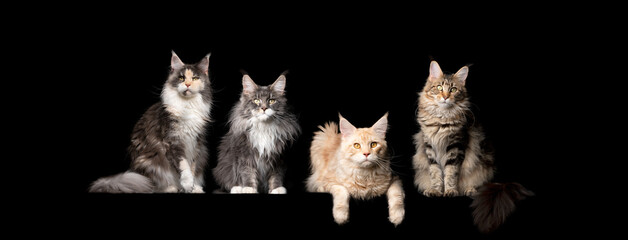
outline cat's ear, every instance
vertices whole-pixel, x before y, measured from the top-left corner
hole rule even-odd
[[[171,67],[173,70],[180,69],[184,66],[184,64],[173,50],[172,52],[171,63]]]
[[[341,133],[343,138],[347,137],[351,135],[355,132],[356,128],[347,120],[339,114],[339,118],[340,120],[339,125],[340,131]]]
[[[247,95],[254,93],[258,87],[248,74],[244,74],[243,77],[242,81],[243,89],[244,94],[248,94]]]
[[[430,65],[429,74],[428,80],[435,80],[440,79],[443,77],[443,73],[439,65],[436,61],[431,61]]]
[[[388,119],[387,121],[388,111],[384,116],[379,119],[371,128],[379,137],[384,138],[386,134],[388,126]]]
[[[465,85],[467,76],[468,74],[469,69],[466,65],[459,70],[459,71],[454,74],[454,78],[457,79],[463,83],[463,85]]]
[[[285,73],[282,73],[275,82],[271,85],[271,89],[274,91],[283,95],[286,83],[286,80]]]
[[[209,61],[209,60],[211,53],[208,53],[197,65],[197,67],[202,70],[205,75],[208,75]]]

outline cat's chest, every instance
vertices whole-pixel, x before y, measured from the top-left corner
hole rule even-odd
[[[254,122],[256,123],[251,123],[247,133],[248,140],[252,147],[256,149],[260,156],[265,155],[270,155],[278,151],[276,145],[280,139],[279,129],[276,125],[268,122]]]
[[[361,198],[370,198],[378,196],[385,194],[389,187],[392,176],[390,172],[384,171],[375,171],[353,170],[350,174],[346,175],[345,174],[346,178],[342,180],[346,188],[350,191],[351,195]]]

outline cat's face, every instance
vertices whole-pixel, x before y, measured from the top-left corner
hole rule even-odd
[[[382,166],[387,163],[388,159],[387,154],[387,143],[385,139],[385,136],[387,128],[387,114],[380,118],[371,128],[356,128],[345,119],[341,117],[340,122],[340,130],[342,134],[341,149],[344,158],[349,160],[361,168],[368,168],[378,166]]]
[[[466,97],[465,81],[468,73],[468,67],[463,67],[454,75],[444,75],[436,61],[432,61],[430,68],[430,74],[427,82],[423,90],[426,98],[432,101],[442,108],[449,108],[464,100]]]
[[[184,64],[173,51],[171,62],[171,72],[167,82],[167,86],[175,90],[182,98],[192,98],[204,90],[209,87],[208,64],[209,66],[209,54],[198,63],[193,65],[189,64]]]
[[[287,101],[284,95],[284,92],[286,81],[285,75],[280,75],[278,79],[272,84],[268,86],[259,86],[255,84],[248,74],[243,75],[243,92],[241,100],[245,106],[244,114],[250,116],[250,119],[257,121],[265,121],[280,114],[285,111]]]

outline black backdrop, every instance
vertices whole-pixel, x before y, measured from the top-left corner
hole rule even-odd
[[[278,234],[292,229],[304,234],[347,233],[352,234],[391,233],[419,236],[483,236],[473,227],[469,198],[431,199],[421,196],[413,185],[412,156],[415,152],[412,137],[419,129],[416,121],[417,93],[424,85],[430,61],[437,60],[444,71],[452,73],[465,65],[471,65],[467,85],[476,116],[495,145],[497,170],[495,182],[519,182],[537,195],[521,203],[517,212],[492,237],[533,236],[542,231],[554,230],[556,218],[556,202],[548,201],[553,189],[547,184],[559,152],[544,152],[555,144],[557,131],[548,131],[547,126],[562,110],[547,111],[537,91],[564,80],[555,77],[552,83],[543,83],[562,52],[561,42],[548,36],[548,27],[542,23],[525,21],[525,15],[504,12],[495,14],[469,14],[451,24],[438,17],[423,17],[424,12],[405,9],[380,16],[377,11],[345,16],[351,9],[304,14],[302,7],[297,12],[250,16],[236,8],[230,16],[187,19],[158,12],[135,18],[133,10],[91,15],[88,26],[59,31],[64,37],[56,51],[64,56],[64,74],[71,82],[71,98],[63,98],[61,114],[72,113],[74,117],[58,119],[60,128],[73,128],[72,142],[62,142],[65,156],[71,156],[61,163],[68,172],[56,178],[62,180],[62,188],[52,188],[57,193],[67,193],[70,198],[59,197],[60,206],[45,205],[43,209],[54,209],[49,219],[59,221],[56,216],[67,215],[70,220],[55,230],[65,233],[68,225],[78,224],[89,233],[106,232],[115,235],[122,229],[151,229],[152,234],[169,228],[194,229],[205,234],[220,232],[243,234],[269,233]],[[217,143],[226,130],[227,114],[241,93],[241,70],[246,70],[259,85],[271,84],[281,72],[288,70],[286,96],[298,115],[303,132],[298,141],[286,154],[287,174],[285,182],[289,194],[280,196],[211,194],[216,188],[210,169],[206,171],[206,195],[108,195],[87,193],[88,185],[97,178],[126,171],[130,160],[126,151],[133,126],[147,108],[159,100],[159,93],[168,73],[172,49],[185,63],[195,63],[211,51],[210,74],[214,91],[213,122],[209,128],[210,168],[215,167]],[[406,194],[406,220],[395,229],[387,220],[387,204],[384,197],[367,201],[351,201],[350,222],[345,226],[336,226],[331,215],[331,195],[305,193],[304,182],[309,173],[309,144],[316,127],[328,121],[338,121],[339,112],[357,127],[369,127],[386,112],[390,112],[387,138],[394,155],[393,168],[402,178]],[[75,19],[66,19],[63,24],[74,24]]]

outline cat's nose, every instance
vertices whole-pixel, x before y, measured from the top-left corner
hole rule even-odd
[[[262,111],[265,111],[267,108],[268,107],[261,107]]]
[[[186,83],[188,82],[185,83],[186,87],[188,87],[192,84],[190,83]]]
[[[364,156],[367,157],[371,154],[369,153],[363,153]]]

